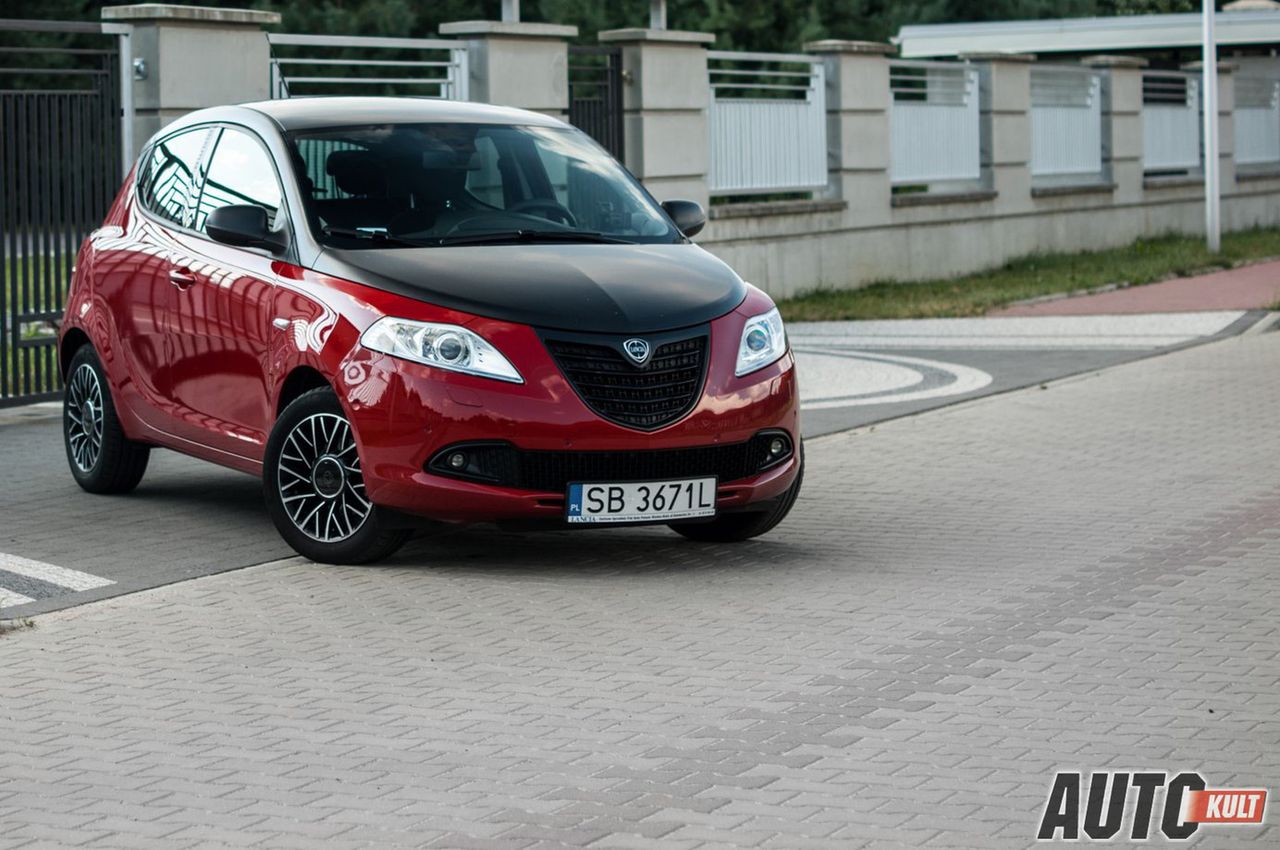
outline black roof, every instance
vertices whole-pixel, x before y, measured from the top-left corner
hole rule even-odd
[[[288,131],[348,125],[437,122],[561,126],[562,122],[542,114],[525,110],[484,104],[421,98],[369,97],[303,97],[247,103],[240,106],[265,114]]]

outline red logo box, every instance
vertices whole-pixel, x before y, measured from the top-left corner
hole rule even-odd
[[[1268,792],[1264,789],[1207,789],[1188,792],[1187,814],[1184,821],[1211,824],[1257,824],[1262,822]]]

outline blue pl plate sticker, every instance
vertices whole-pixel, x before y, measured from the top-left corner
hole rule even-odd
[[[568,517],[580,517],[582,514],[582,496],[583,484],[571,484],[569,489],[568,508]]]

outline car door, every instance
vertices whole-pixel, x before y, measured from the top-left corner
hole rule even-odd
[[[95,259],[93,270],[96,291],[108,306],[128,378],[119,389],[120,399],[141,420],[160,431],[171,432],[174,420],[168,335],[176,291],[170,275],[176,235],[184,226],[197,196],[200,161],[213,132],[207,126],[183,131],[155,142],[139,161],[134,207],[123,230],[101,230],[94,233]]]
[[[204,230],[209,213],[226,205],[253,204],[264,207],[274,228],[283,216],[279,177],[269,151],[255,134],[238,126],[221,128],[206,161],[200,195],[188,230],[174,236],[177,246],[173,255],[176,292],[175,320],[170,329],[171,394],[179,414],[178,435],[218,450],[257,460],[261,457],[274,415],[270,403],[269,346],[272,334],[280,333],[272,327],[276,277],[271,254],[267,250],[228,246],[211,240]]]

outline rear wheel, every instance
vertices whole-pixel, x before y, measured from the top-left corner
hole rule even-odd
[[[306,392],[287,406],[277,422],[268,441],[264,461],[264,486],[268,511],[280,534],[293,549],[312,560],[336,564],[365,563],[382,559],[402,546],[413,530],[391,526],[386,516],[367,497],[353,430],[332,390],[326,387]]]
[[[68,369],[63,412],[64,442],[71,473],[78,484],[86,491],[98,494],[117,494],[132,491],[140,482],[148,465],[150,447],[127,439],[116,414],[105,373],[93,347],[87,344],[75,352]]]
[[[795,481],[775,504],[768,510],[725,514],[707,523],[670,524],[670,528],[688,539],[700,542],[724,543],[741,541],[760,536],[770,531],[786,517],[794,506],[802,485],[804,469],[803,454],[801,454],[801,462]]]

